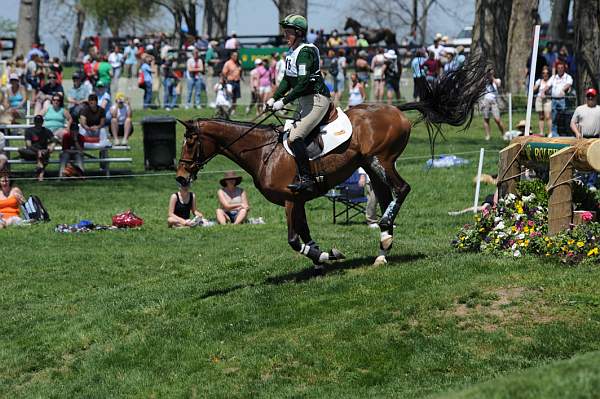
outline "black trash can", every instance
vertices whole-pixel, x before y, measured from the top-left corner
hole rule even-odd
[[[144,149],[144,162],[146,170],[152,169],[156,170],[161,169],[176,169],[176,119],[172,117],[159,116],[157,117],[143,117],[142,124]]]
[[[559,136],[573,137],[575,136],[570,127],[570,123],[574,112],[570,111],[563,111],[558,114],[557,119],[557,132]]]

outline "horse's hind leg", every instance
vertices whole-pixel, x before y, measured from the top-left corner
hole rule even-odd
[[[410,186],[397,172],[393,161],[383,160],[380,161],[377,157],[373,157],[369,168],[377,179],[372,179],[372,184],[375,183],[374,188],[382,209],[382,217],[379,222],[381,232],[380,241],[380,248],[379,255],[376,259],[374,264],[377,265],[387,263],[386,257],[393,244],[393,228],[394,222],[399,210],[410,190]],[[391,192],[393,192],[394,197],[392,198]]]

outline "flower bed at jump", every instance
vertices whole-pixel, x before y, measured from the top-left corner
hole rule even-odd
[[[518,195],[510,194],[499,200],[497,206],[476,215],[474,223],[464,225],[451,243],[458,251],[469,252],[480,252],[517,257],[527,254],[533,254],[548,257],[559,257],[563,262],[574,263],[583,261],[600,262],[600,223],[592,222],[594,216],[593,212],[584,212],[582,216],[584,223],[573,227],[571,229],[554,236],[547,236],[548,195],[545,190],[544,184],[541,180],[522,181],[518,187]],[[594,194],[581,188],[574,195],[576,205],[587,206],[592,202],[595,211],[598,202]]]

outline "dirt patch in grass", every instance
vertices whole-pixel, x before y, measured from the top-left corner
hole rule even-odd
[[[503,326],[518,324],[546,324],[562,318],[543,300],[539,291],[529,290],[523,287],[503,287],[492,291],[475,290],[456,299],[452,308],[446,310],[446,314],[459,319],[458,325],[462,328],[469,329],[473,328],[492,333]]]

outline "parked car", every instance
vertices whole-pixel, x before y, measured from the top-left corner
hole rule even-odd
[[[473,26],[467,26],[460,31],[455,38],[451,40],[449,44],[453,46],[453,47],[462,46],[465,48],[465,53],[469,53],[472,42],[472,34]]]

